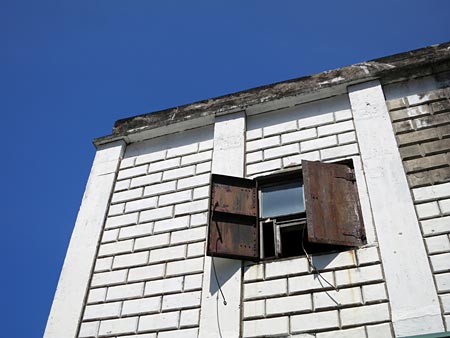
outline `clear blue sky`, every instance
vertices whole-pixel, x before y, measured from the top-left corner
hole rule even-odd
[[[58,0],[0,0],[0,105],[3,154],[0,167],[3,191],[1,199],[1,252],[4,262],[0,279],[2,294],[1,337],[42,337],[62,265],[95,151],[91,139],[110,133],[115,120],[339,67],[450,40],[450,1],[328,1],[242,1]]]

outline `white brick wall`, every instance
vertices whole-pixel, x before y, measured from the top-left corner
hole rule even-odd
[[[208,202],[211,161],[212,157],[212,128],[205,128],[134,144],[128,146],[118,174],[92,280],[87,304],[85,308],[79,337],[134,337],[139,338],[184,337],[197,337],[198,330],[206,231],[206,213]]]

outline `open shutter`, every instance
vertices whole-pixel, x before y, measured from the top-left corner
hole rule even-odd
[[[208,240],[207,255],[212,256],[253,260],[258,260],[259,256],[259,250],[257,194],[256,182],[253,180],[213,174],[212,176],[208,234]]]
[[[360,207],[356,183],[353,169],[346,165],[342,164],[302,161],[302,167],[307,220],[308,240],[311,242],[350,246],[360,246],[366,242],[364,227]]]

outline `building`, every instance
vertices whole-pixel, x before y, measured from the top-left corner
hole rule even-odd
[[[97,151],[56,292],[44,338],[105,337],[151,338],[318,337],[410,337],[427,333],[431,337],[443,337],[450,327],[450,42],[417,50],[148,114],[117,121],[111,135],[94,140]]]

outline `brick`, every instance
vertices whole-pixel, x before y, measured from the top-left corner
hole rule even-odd
[[[432,184],[432,180],[430,177],[429,172],[425,171],[426,172],[422,172],[412,173],[408,174],[407,178],[410,188],[414,188]]]
[[[211,170],[212,162],[210,161],[208,162],[200,163],[196,165],[195,173],[196,175],[205,173],[209,173]]]
[[[397,135],[397,139],[398,143],[402,146],[420,142],[429,141],[430,141],[438,139],[438,135],[437,131],[433,128],[431,129],[427,129],[408,133],[399,135]]]
[[[136,224],[138,219],[138,213],[132,213],[130,214],[122,215],[120,216],[108,217],[106,221],[105,228],[105,229],[109,229],[114,228],[130,225]]]
[[[427,170],[441,167],[442,166],[448,165],[449,162],[445,154],[439,154],[431,156],[423,157],[406,161],[404,161],[404,166],[407,173],[411,173],[413,172]]]
[[[391,327],[392,326],[388,323],[385,323],[377,325],[366,326],[367,333],[367,337],[370,338],[394,338]]]
[[[387,303],[383,303],[381,304],[377,304],[365,306],[355,307],[341,310],[341,322],[343,327],[353,325],[357,325],[374,323],[379,322],[386,321],[390,320],[390,315],[389,308]]]
[[[163,151],[151,152],[153,153],[143,154],[139,155],[136,159],[136,163],[134,164],[138,165],[146,163],[149,163],[162,160],[164,159],[166,154],[166,150],[161,150]]]
[[[433,127],[439,125],[444,124],[448,124],[450,121],[450,114],[432,114],[434,115],[425,116],[414,120],[416,124],[418,129]]]
[[[264,279],[264,268],[265,264],[256,264],[252,265],[249,265],[245,266],[244,271],[244,280],[245,282],[249,281],[253,281],[260,280]]]
[[[195,173],[195,165],[191,165],[193,166],[189,166],[170,170],[164,172],[163,175],[163,179],[164,181],[178,179],[186,177],[193,176]]]
[[[300,148],[302,152],[304,152],[331,147],[337,145],[337,139],[336,135],[332,135],[332,136],[325,137],[301,142],[300,144]]]
[[[130,318],[125,318],[112,320],[102,321],[100,325],[99,336],[107,336],[121,334],[126,334],[135,333],[136,331],[138,321],[138,317],[128,317]]]
[[[305,129],[311,127],[318,126],[334,122],[334,114],[332,113],[325,113],[327,114],[323,114],[311,116],[299,119],[298,122],[300,130],[301,129]]]
[[[190,327],[199,325],[200,309],[190,309],[192,310],[187,310],[181,311],[180,320],[180,328]]]
[[[196,328],[193,328],[189,329],[181,329],[174,331],[163,331],[158,333],[158,338],[197,338],[198,336],[198,329]]]
[[[389,110],[392,110],[401,108],[406,107],[407,103],[405,102],[407,101],[406,98],[398,98],[400,99],[395,99],[386,101],[386,104]]]
[[[119,317],[121,308],[121,302],[115,302],[113,303],[108,303],[92,305],[87,305],[84,312],[83,319],[86,320],[98,319],[111,318],[115,318]]]
[[[450,271],[450,252],[448,253],[441,254],[430,256],[430,258],[431,264],[434,272],[439,272]]]
[[[356,287],[357,288],[352,288],[342,289],[338,291],[333,290],[322,292],[318,292],[313,294],[313,298],[314,308],[316,310],[320,309],[333,308],[349,305],[357,305],[362,304],[362,300],[360,288]]]
[[[157,199],[156,197],[152,197],[148,198],[143,198],[139,200],[128,202],[126,203],[125,212],[130,212],[143,210],[155,208],[156,207]]]
[[[361,265],[376,263],[380,262],[380,258],[377,247],[367,247],[365,248],[360,248],[356,250],[356,252],[358,260],[358,264]]]
[[[263,133],[264,137],[270,136],[272,135],[285,133],[297,129],[297,121],[293,120],[295,121],[289,121],[277,124],[273,124],[267,127],[263,127]]]
[[[350,267],[356,266],[356,259],[355,252],[352,250],[348,251],[323,255],[316,255],[312,256],[312,262],[315,268],[320,271],[333,270],[337,268]]]
[[[144,251],[146,252],[141,252],[129,254],[115,256],[114,259],[113,268],[116,269],[118,268],[133,267],[147,264],[149,255],[148,251]]]
[[[164,295],[162,302],[162,310],[172,310],[188,308],[198,306],[200,306],[201,298],[201,292],[199,291],[197,292],[192,292],[182,293],[170,295]]]
[[[414,124],[413,120],[405,120],[407,121],[402,121],[394,123],[393,124],[393,128],[395,133],[398,134],[404,132],[411,132],[415,130],[416,128],[415,124]]]
[[[339,145],[347,144],[349,143],[353,143],[357,141],[356,138],[356,134],[353,130],[352,132],[349,132],[341,134],[338,135],[338,141]]]
[[[441,299],[442,307],[445,313],[448,314],[450,313],[450,294],[444,294],[446,295],[441,295],[439,298]]]
[[[444,199],[446,200],[441,200],[438,202],[441,213],[445,215],[450,214],[450,199]]]
[[[167,158],[181,156],[193,153],[196,153],[198,150],[198,143],[194,143],[192,144],[184,145],[172,148],[167,150]]]
[[[203,256],[205,253],[205,242],[199,242],[197,243],[193,243],[188,245],[187,252],[187,257],[191,258],[192,257]]]
[[[187,156],[183,156],[181,162],[182,165],[186,165],[208,161],[212,159],[212,151],[210,150],[211,151],[200,152],[200,153]]]
[[[123,158],[120,162],[120,169],[129,168],[129,167],[133,167],[135,163],[136,157],[125,157],[127,158]]]
[[[117,178],[119,180],[132,177],[143,175],[147,173],[147,171],[148,165],[140,165],[142,166],[137,166],[132,168],[120,170]]]
[[[163,220],[155,222],[154,229],[154,233],[168,232],[170,231],[182,229],[189,227],[189,216],[181,216],[183,217],[178,217],[169,219],[167,220]]]
[[[153,235],[136,239],[134,247],[134,250],[149,249],[160,247],[170,244],[169,243],[170,234],[160,234],[158,235]]]
[[[195,200],[199,199],[208,198],[209,196],[209,190],[210,190],[209,186],[205,186],[203,187],[199,187],[194,189],[193,192],[193,199]]]
[[[285,167],[297,165],[300,165],[302,160],[316,161],[320,160],[320,155],[319,151],[314,151],[312,152],[302,153],[298,155],[293,155],[285,157],[282,159],[284,168]]]
[[[213,139],[208,139],[210,140],[203,141],[199,143],[199,147],[198,151],[200,152],[204,152],[202,151],[213,149]]]
[[[129,188],[131,180],[130,179],[126,179],[128,180],[116,181],[114,189],[114,193],[115,192],[123,190],[127,190]]]
[[[449,238],[447,234],[443,234],[445,235],[436,236],[425,238],[425,241],[428,251],[429,254],[433,254],[442,253],[448,251],[450,251],[450,242]]]
[[[290,144],[278,147],[268,149],[264,150],[264,157],[266,160],[269,159],[287,156],[287,155],[298,154],[300,150],[298,142],[293,144]]]
[[[370,282],[383,281],[383,276],[382,271],[380,265],[374,265],[352,269],[336,271],[336,283],[338,287],[349,285],[355,285]]]
[[[328,332],[318,333],[315,338],[358,338],[365,337],[365,332],[364,327],[357,327],[359,328],[354,328],[345,330],[341,330]]]
[[[266,161],[253,164],[247,165],[247,175],[251,175],[256,173],[260,173],[268,171],[280,169],[282,165],[281,163],[281,159],[273,159],[275,160]]]
[[[158,262],[175,260],[185,258],[186,254],[186,245],[180,245],[178,246],[168,247],[159,249],[155,249],[151,250],[150,255],[150,263],[154,263]]]
[[[442,274],[436,274],[435,277],[437,287],[437,291],[440,292],[450,292],[450,273],[446,273]]]
[[[336,134],[343,133],[349,131],[354,130],[353,120],[348,120],[348,121],[331,124],[324,126],[318,127],[318,133],[319,137]]]
[[[204,200],[199,200],[175,205],[175,214],[176,216],[180,215],[193,213],[203,211],[207,211],[209,206],[209,202],[208,199],[202,199]]]
[[[97,259],[95,264],[94,271],[94,272],[98,272],[111,270],[112,263],[113,259],[113,257],[106,257],[108,258],[103,258]]]
[[[445,216],[447,217],[440,217],[438,218],[421,221],[422,230],[425,236],[430,235],[437,235],[450,232],[450,216]]]
[[[443,183],[445,184],[440,184],[438,185],[420,188],[413,189],[413,193],[414,199],[417,202],[422,202],[435,199],[442,198],[450,197],[450,183]]]
[[[450,125],[446,125],[438,127],[438,131],[442,138],[445,138],[450,136]]]
[[[262,138],[262,128],[257,128],[259,129],[247,130],[246,133],[246,140],[248,141],[259,138]]]
[[[153,265],[142,267],[134,268],[129,270],[128,281],[129,282],[138,281],[149,280],[163,277],[164,275],[164,264],[156,264],[158,265]]]
[[[153,223],[142,223],[144,224],[139,224],[137,225],[120,228],[119,239],[126,239],[145,236],[151,234],[152,232],[153,227]]]
[[[264,300],[248,301],[244,302],[244,318],[253,318],[264,317],[265,313],[265,300],[263,299]]]
[[[333,274],[330,272],[321,273],[322,278],[316,274],[310,274],[296,277],[292,277],[288,279],[289,291],[290,294],[297,292],[320,290],[330,289],[330,287],[326,281],[333,285],[334,285]],[[325,281],[323,280],[322,277],[327,280]]]
[[[342,110],[334,112],[334,114],[336,122],[345,120],[352,119],[352,111],[349,109],[345,109],[343,110]]]
[[[108,216],[113,216],[122,214],[124,211],[125,204],[123,203],[120,204],[110,205],[108,212]]]
[[[422,155],[421,150],[419,145],[409,145],[411,146],[401,147],[400,146],[399,151],[402,158],[402,160],[406,160],[414,158],[421,157]]]
[[[276,279],[278,280],[264,281],[246,284],[244,286],[244,299],[261,298],[271,296],[279,296],[287,294],[287,283],[286,279]]]
[[[151,281],[146,282],[144,292],[145,296],[162,294],[176,292],[180,292],[183,287],[183,277],[176,277],[174,278],[168,278]]]
[[[165,329],[176,329],[178,326],[179,312],[167,312],[165,313],[157,314],[145,316],[140,317],[138,332],[147,331],[151,331]]]
[[[347,157],[359,154],[359,149],[357,144],[353,142],[353,144],[344,145],[336,147],[320,150],[321,159],[323,160],[327,160],[336,158]]]
[[[256,152],[247,153],[246,156],[246,163],[248,164],[262,161],[263,159],[263,152],[261,151],[258,151]]]
[[[190,201],[192,200],[192,190],[184,190],[186,191],[182,191],[169,194],[160,196],[159,198],[158,205],[161,206],[176,204],[183,202]]]
[[[386,290],[385,283],[382,283],[378,284],[362,285],[362,291],[365,304],[370,303],[383,301],[388,300]]]
[[[176,168],[180,166],[181,160],[178,156],[177,158],[174,158],[162,161],[151,163],[148,170],[149,173],[157,172],[166,170]]]
[[[203,257],[198,258],[188,259],[185,260],[172,262],[167,263],[167,267],[166,276],[171,276],[184,275],[186,274],[203,272]]]
[[[293,132],[284,134],[281,135],[281,143],[283,144],[302,141],[312,139],[317,137],[317,132],[316,128],[310,128],[312,129],[307,129]]]
[[[143,196],[151,196],[158,195],[175,191],[176,189],[176,181],[168,181],[170,182],[158,183],[160,184],[155,184],[148,186],[145,187]]]
[[[87,303],[89,304],[93,303],[102,302],[106,299],[106,295],[107,289],[105,286],[105,288],[101,288],[91,289],[89,292],[88,300]]]
[[[275,317],[277,318],[264,319],[245,321],[243,323],[243,337],[268,337],[272,336],[283,335],[287,336],[289,332],[289,317]]]
[[[302,295],[292,296],[277,298],[271,298],[266,300],[266,315],[281,314],[285,314],[289,313],[298,312],[312,311],[312,306],[311,295],[307,294],[308,295]]]
[[[101,243],[105,243],[115,241],[117,240],[119,232],[119,229],[113,229],[111,230],[104,230],[102,238]]]
[[[126,301],[123,303],[122,314],[123,315],[143,314],[146,313],[159,312],[161,304],[161,297],[153,297],[149,298],[144,298],[133,300]]]
[[[277,146],[280,144],[280,137],[278,136],[272,136],[274,137],[270,137],[253,141],[247,142],[246,147],[246,149],[248,152],[260,150],[272,147]]]
[[[145,186],[157,183],[161,181],[162,177],[162,173],[154,173],[156,174],[152,174],[138,177],[131,180],[131,184],[129,185],[133,188],[136,187]]]
[[[92,283],[91,281],[91,286],[95,287],[96,286],[102,286],[118,284],[123,283],[126,281],[127,275],[127,270],[119,270],[115,271],[99,273],[95,273],[93,276]]]
[[[157,334],[155,333],[147,333],[149,334],[144,334],[132,335],[120,336],[120,338],[156,338]]]
[[[202,226],[207,224],[208,220],[207,212],[201,212],[203,213],[191,214],[190,224],[192,228],[193,227]]]
[[[97,334],[100,322],[98,321],[94,322],[89,322],[83,323],[81,324],[79,333],[78,337],[81,338],[93,338],[97,337]]]
[[[184,291],[190,291],[194,290],[201,289],[203,280],[203,275],[201,274],[198,274],[194,275],[189,275],[184,277]]]
[[[428,105],[420,105],[422,106],[410,107],[408,108],[390,112],[391,117],[393,121],[396,121],[406,119],[413,118],[424,115],[429,115],[430,113],[429,108],[428,110]]]
[[[111,255],[115,255],[121,253],[128,253],[132,251],[133,245],[133,240],[127,240],[125,241],[121,241],[104,244],[101,244],[99,251],[99,257]]]
[[[133,284],[122,285],[118,286],[110,287],[108,289],[106,300],[119,300],[133,298],[140,296],[142,296],[144,287],[144,283],[131,283]]]
[[[450,141],[449,137],[444,139],[438,140],[436,141],[423,143],[421,146],[425,154],[430,155],[437,153],[443,152],[447,152],[450,148]]]
[[[298,258],[286,260],[270,262],[265,264],[265,276],[267,279],[281,276],[281,277],[303,273],[307,273],[308,271],[309,263],[305,257],[300,257],[302,258]],[[259,265],[255,265],[256,268]]]
[[[193,177],[178,180],[178,184],[176,188],[181,189],[191,188],[204,185],[209,185],[210,181],[210,174],[203,174],[201,175],[197,175]]]
[[[177,231],[172,232],[170,240],[171,245],[172,244],[176,244],[193,242],[203,240],[205,240],[206,236],[206,227],[198,227],[194,228],[185,230]]]
[[[432,184],[436,184],[443,183],[450,181],[450,167],[443,167],[445,168],[441,168],[428,171],[429,176]]]
[[[419,219],[423,219],[433,217],[440,216],[440,211],[437,202],[427,202],[429,203],[416,204],[416,209]]]
[[[140,214],[139,221],[140,223],[158,220],[172,217],[173,211],[173,206],[168,206],[166,207],[161,207],[154,209],[143,211]],[[156,223],[155,226],[156,228]]]
[[[303,314],[294,316],[291,317],[291,334],[296,333],[306,332],[310,331],[315,332],[318,330],[338,328],[339,326],[338,311],[328,311],[322,312]]]

